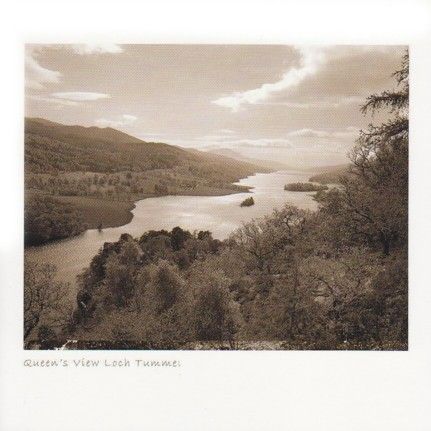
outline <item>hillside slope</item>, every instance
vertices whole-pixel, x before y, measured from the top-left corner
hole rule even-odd
[[[258,171],[267,170],[254,164],[197,151],[193,152],[163,143],[146,142],[122,132],[111,128],[72,126],[64,125],[37,118],[27,118],[25,122],[25,140],[26,172],[43,173],[61,171],[82,171],[103,172],[144,171],[158,169],[171,169],[175,167],[184,166],[207,170],[210,175],[212,170],[221,170],[225,176],[231,167],[240,175]]]
[[[243,187],[233,184],[242,178],[257,172],[267,172],[269,169],[218,155],[188,150],[162,143],[146,142],[111,128],[68,126],[37,118],[28,118],[25,122],[26,237],[36,238],[37,232],[30,232],[36,226],[46,226],[49,231],[41,237],[49,239],[67,236],[69,232],[79,232],[87,228],[99,228],[119,226],[130,221],[134,201],[148,197],[167,195],[222,195],[248,190]],[[70,219],[74,217],[83,221],[77,224]],[[48,232],[61,232],[54,236]],[[65,230],[66,225],[75,227]],[[67,204],[68,211],[63,210]]]
[[[324,184],[336,184],[340,182],[340,177],[344,176],[348,173],[349,165],[335,165],[337,166],[327,167],[317,174],[311,177],[310,177],[309,181]]]
[[[237,160],[242,162],[255,164],[256,165],[261,166],[270,170],[295,170],[295,168],[284,163],[271,160],[265,160],[250,158],[243,155],[229,148],[218,148],[216,149],[212,149],[208,151],[208,153],[222,156]]]

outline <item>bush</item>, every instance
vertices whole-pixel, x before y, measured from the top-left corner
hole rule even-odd
[[[39,195],[33,195],[26,200],[25,207],[25,245],[39,245],[54,240],[66,238],[80,234],[86,229],[81,216],[71,205],[59,201],[51,196]]]
[[[239,328],[240,316],[238,305],[232,298],[228,288],[228,280],[219,272],[211,274],[207,274],[199,279],[200,287],[193,305],[193,314],[197,340],[204,341],[222,341],[224,340],[233,341],[235,335]]]
[[[246,198],[243,202],[241,202],[240,206],[243,207],[247,207],[251,206],[255,204],[253,197],[248,197],[250,198]]]

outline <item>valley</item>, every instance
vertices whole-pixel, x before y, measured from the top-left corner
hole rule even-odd
[[[171,195],[194,196],[217,196],[248,191],[247,187],[235,184],[239,179],[258,172],[270,172],[269,168],[219,155],[196,151],[189,151],[162,143],[145,142],[111,128],[68,126],[42,119],[27,118],[25,124],[25,171],[26,221],[26,245],[34,245],[75,235],[87,229],[91,229],[121,226],[131,221],[134,202],[147,198]],[[52,227],[53,212],[58,224]],[[73,229],[60,228],[70,224],[74,225]],[[68,214],[73,214],[73,222]]]

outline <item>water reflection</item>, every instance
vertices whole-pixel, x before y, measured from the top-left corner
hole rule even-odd
[[[224,196],[169,196],[146,199],[137,202],[136,207],[133,211],[134,216],[131,222],[125,226],[114,228],[107,228],[100,232],[96,230],[90,230],[75,238],[56,242],[37,248],[31,248],[27,252],[30,257],[42,262],[49,262],[55,264],[59,271],[59,278],[74,284],[76,275],[85,268],[104,242],[117,241],[122,233],[128,233],[138,238],[147,230],[172,229],[175,225],[191,231],[198,230],[210,230],[215,238],[224,239],[236,228],[244,222],[269,214],[274,208],[281,208],[286,202],[304,209],[316,209],[316,204],[312,197],[312,193],[292,192],[284,191],[283,187],[286,183],[306,181],[310,175],[299,172],[283,171],[273,173],[254,175],[241,180],[239,184],[253,187],[252,194],[256,205],[249,207],[240,207],[240,203],[251,193],[242,193]]]

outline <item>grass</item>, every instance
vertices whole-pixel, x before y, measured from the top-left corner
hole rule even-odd
[[[136,205],[131,201],[120,201],[77,196],[56,196],[55,198],[63,202],[71,203],[75,209],[81,213],[85,224],[90,229],[96,229],[100,225],[104,228],[121,226],[127,224],[132,220],[133,216],[131,212]]]

